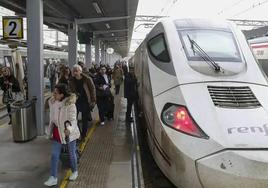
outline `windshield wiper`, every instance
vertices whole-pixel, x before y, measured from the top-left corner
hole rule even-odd
[[[217,72],[221,71],[221,67],[204,51],[193,39],[192,40],[188,34],[187,36],[189,40],[191,45],[191,48],[193,51],[194,56],[196,52],[196,54],[197,54],[206,62],[211,66],[213,67],[216,72]],[[195,47],[196,49],[198,51],[195,51]]]

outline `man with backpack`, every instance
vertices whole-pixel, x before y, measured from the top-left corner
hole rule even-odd
[[[78,96],[78,98],[76,102],[77,113],[81,112],[82,114],[82,124],[81,139],[83,140],[85,139],[88,128],[88,121],[90,113],[90,110],[95,106],[96,102],[96,92],[94,83],[90,77],[82,73],[82,67],[77,64],[73,66],[72,73],[72,77],[69,82],[70,91],[74,93]]]

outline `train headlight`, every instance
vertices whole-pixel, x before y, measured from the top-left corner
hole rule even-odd
[[[208,137],[200,128],[195,122],[194,119],[193,119],[185,106],[177,105],[169,103],[165,105],[162,111],[161,118],[164,124],[176,130],[189,135],[201,138],[205,138],[208,139]]]

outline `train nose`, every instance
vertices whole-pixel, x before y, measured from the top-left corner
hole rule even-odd
[[[268,188],[268,151],[239,151],[227,150],[204,158],[197,161],[197,171],[199,175],[202,184],[204,188],[242,188]]]

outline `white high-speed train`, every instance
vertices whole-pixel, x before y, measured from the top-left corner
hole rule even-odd
[[[155,26],[137,50],[132,60],[135,66],[135,71],[139,84],[138,90],[140,98],[140,104],[146,120],[149,145],[154,158],[163,173],[179,188],[268,188],[268,82],[253,54],[242,32],[231,22],[197,19],[184,19],[172,20],[168,19],[160,22]]]

